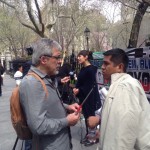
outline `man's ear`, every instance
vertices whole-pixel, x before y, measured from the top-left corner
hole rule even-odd
[[[44,56],[41,56],[40,60],[41,64],[46,64],[47,60]]]
[[[125,64],[121,63],[117,66],[118,72],[119,73],[123,73],[124,71],[124,65]]]
[[[86,54],[85,58],[88,60],[88,56]]]

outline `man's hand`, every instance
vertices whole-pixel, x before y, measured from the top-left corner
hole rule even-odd
[[[94,128],[98,125],[99,125],[100,120],[99,116],[91,116],[87,119],[87,123],[90,128]]]
[[[61,79],[61,83],[63,84],[67,83],[70,79],[70,78],[71,77],[67,76]]]
[[[69,105],[68,104],[67,110],[70,112],[77,112],[77,110],[78,110],[80,106],[76,103],[73,104]],[[79,111],[79,113],[80,113],[80,112]]]
[[[76,112],[73,113],[68,115],[67,118],[69,125],[70,126],[74,126],[78,121],[80,117],[80,113],[74,113]]]
[[[73,90],[74,95],[77,95],[79,93],[79,89],[75,88]]]

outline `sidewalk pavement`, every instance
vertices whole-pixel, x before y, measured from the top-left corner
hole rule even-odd
[[[10,105],[9,100],[12,90],[15,86],[15,80],[8,75],[5,75],[4,80],[4,84],[2,87],[2,97],[0,97],[0,150],[12,150],[14,143],[15,143],[16,135],[11,123],[10,112]],[[89,147],[85,147],[85,146],[80,144],[81,135],[82,136],[86,135],[85,134],[85,128],[84,121],[80,121],[78,124],[73,127],[71,127],[72,139],[73,146],[73,150],[96,150],[97,146],[97,144],[95,144]],[[17,146],[16,150],[21,150],[20,146],[21,148],[22,141],[19,141],[18,145]]]

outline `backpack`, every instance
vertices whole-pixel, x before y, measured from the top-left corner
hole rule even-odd
[[[29,128],[27,124],[26,118],[24,113],[20,102],[19,91],[19,86],[13,89],[12,94],[10,98],[10,105],[11,121],[13,126],[16,132],[18,138],[22,140],[27,140],[32,139],[32,133]],[[48,96],[48,92],[45,84],[43,80],[36,74],[32,72],[31,72],[26,75],[31,75],[35,77],[36,79],[40,81],[42,85],[45,92],[46,92],[46,96]]]

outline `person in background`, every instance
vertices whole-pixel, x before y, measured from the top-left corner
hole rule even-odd
[[[61,58],[62,51],[61,46],[55,41],[45,38],[43,38],[34,43],[33,46],[32,65],[29,72],[33,72],[37,74],[45,83],[48,95],[44,90],[41,82],[34,77],[27,74],[23,79],[20,85],[19,91],[21,102],[22,107],[24,112],[27,119],[27,123],[33,135],[32,142],[32,149],[34,150],[38,148],[40,150],[50,150],[54,149],[59,150],[70,150],[72,149],[70,129],[69,127],[75,125],[78,121],[81,114],[76,112],[79,108],[79,104],[75,103],[71,105],[66,105],[61,102],[59,91],[58,93],[57,87],[54,81],[52,81],[51,77],[56,75],[60,66],[62,57]],[[67,114],[68,111],[71,114]]]
[[[105,79],[112,81],[106,97],[103,107],[101,117],[96,116],[89,117],[88,121],[88,125],[93,129],[100,121],[100,141],[98,150],[150,150],[150,105],[147,99],[146,95],[140,82],[132,77],[128,74],[126,72],[128,64],[128,57],[126,53],[122,49],[116,48],[117,49],[112,49],[108,51],[104,52],[104,57],[102,67],[102,72]]]
[[[3,79],[2,75],[3,75],[5,70],[1,63],[0,64],[0,96],[2,96],[2,91]]]
[[[95,111],[99,109],[101,107],[100,98],[97,85],[96,79],[97,67],[92,65],[91,64],[89,60],[93,59],[92,58],[92,53],[86,50],[81,50],[83,51],[80,51],[77,58],[80,65],[81,63],[83,66],[80,71],[78,75],[77,80],[76,86],[73,90],[74,94],[79,98],[79,102],[81,105],[83,101],[87,96],[92,89],[93,87],[93,90],[88,97],[85,103],[83,104],[82,109],[83,114],[85,119],[86,130],[86,134],[84,138],[82,140],[81,138],[81,143],[87,146],[93,145],[94,143],[98,142],[98,139],[91,140],[88,138],[90,133],[89,134],[89,130],[92,134],[92,132],[95,132],[96,135],[96,129],[91,130],[87,124],[87,120],[90,116],[94,116],[95,115]]]
[[[64,63],[59,69],[59,71],[57,75],[56,75],[58,82],[58,89],[61,95],[62,101],[67,104],[71,104],[71,101],[69,97],[70,89],[69,85],[69,81],[70,79],[69,74],[71,67],[69,64],[70,63]],[[63,83],[63,79],[68,79],[68,81],[64,82]]]
[[[19,86],[23,77],[23,67],[20,63],[18,66],[18,70],[15,72],[14,77],[14,78],[16,82],[16,86]]]
[[[2,83],[1,85],[2,82],[2,78],[0,74],[0,96],[2,96]]]
[[[29,71],[32,64],[31,60],[28,60],[27,62],[23,64],[23,77],[28,74],[28,70]]]

